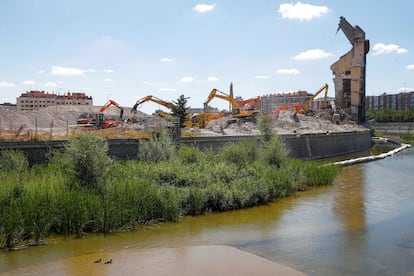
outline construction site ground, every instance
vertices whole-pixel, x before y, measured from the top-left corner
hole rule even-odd
[[[15,106],[0,106],[0,136],[4,136],[37,135],[46,134],[52,137],[63,137],[70,134],[79,129],[76,123],[77,119],[84,113],[99,113],[100,106],[52,106],[36,111],[17,111]],[[332,113],[328,110],[319,112],[312,116],[308,116],[298,113],[296,121],[291,110],[280,111],[278,118],[273,118],[272,122],[275,130],[279,134],[301,134],[345,132],[366,131],[366,128],[350,120],[343,114],[339,123],[332,122]],[[210,121],[205,128],[185,128],[182,132],[195,136],[213,136],[256,135],[261,134],[255,122],[242,122],[227,124],[231,117],[227,116],[219,119]],[[124,121],[119,129],[124,133],[145,132],[159,131],[165,129],[172,124],[166,120],[156,115],[149,115],[138,111],[136,123],[133,123]],[[119,109],[115,108],[108,108],[104,113],[106,118],[119,119]],[[129,118],[130,108],[124,108],[124,120]]]

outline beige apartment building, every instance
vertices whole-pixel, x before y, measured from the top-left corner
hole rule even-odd
[[[60,95],[43,91],[27,91],[26,93],[22,93],[16,100],[17,111],[34,110],[38,110],[49,106],[64,105],[93,105],[93,101],[92,97],[80,92],[67,92],[66,94]]]

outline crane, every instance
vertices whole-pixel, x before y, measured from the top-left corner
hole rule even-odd
[[[309,111],[309,105],[321,92],[325,90],[323,105],[323,108],[326,108],[326,102],[328,91],[328,85],[327,83],[319,89],[314,95],[305,101],[301,107],[300,106],[294,114],[299,113],[307,115],[310,115],[312,112]]]

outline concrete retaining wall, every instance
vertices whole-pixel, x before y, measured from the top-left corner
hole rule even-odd
[[[336,156],[365,150],[371,147],[371,140],[370,131],[365,132],[340,133],[330,134],[285,135],[280,136],[290,151],[289,156],[304,160],[312,160]],[[27,157],[30,165],[46,162],[48,153],[52,149],[63,150],[68,141],[35,141],[15,142],[8,141],[4,142],[0,142],[0,150],[10,149],[22,151]],[[212,148],[214,150],[218,150],[223,146],[229,143],[236,143],[243,139],[255,139],[259,144],[260,136],[218,136],[216,137],[185,137],[180,139],[180,145],[191,145],[196,146],[200,149]],[[108,139],[109,149],[109,155],[122,160],[133,160],[137,158],[139,150],[139,139]]]

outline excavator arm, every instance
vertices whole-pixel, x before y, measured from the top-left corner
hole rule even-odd
[[[219,98],[227,101],[230,103],[231,103],[233,109],[240,109],[240,107],[235,99],[229,95],[224,92],[221,91],[214,88],[210,93],[207,99],[204,103],[204,108],[207,109],[209,103],[215,98]]]
[[[101,107],[99,111],[102,113],[108,108],[113,105],[116,107],[120,109],[120,119],[122,120],[123,115],[123,111],[124,111],[122,107],[116,102],[115,101],[110,99],[105,105]]]
[[[326,108],[326,102],[328,91],[328,85],[327,83],[319,89],[314,95],[304,102],[301,109],[299,109],[297,113],[308,114],[309,110],[308,107],[309,105],[321,92],[325,90],[324,98],[324,102],[323,103],[325,106]]]
[[[208,112],[208,104],[215,98],[219,98],[224,100],[230,103],[232,107],[232,111],[231,112],[234,118],[252,118],[254,119],[259,112],[259,110],[250,110],[246,111],[242,109],[236,100],[230,95],[226,94],[226,93],[216,89],[213,89],[210,93],[207,99],[204,103],[204,108],[205,112]],[[230,90],[231,90],[232,93],[232,87]]]
[[[244,109],[251,110],[256,109],[260,102],[261,98],[259,95],[258,97],[254,98],[252,98],[245,100],[240,103],[240,107]],[[248,106],[247,107],[247,108],[244,107]]]
[[[169,109],[172,109],[173,105],[173,103],[162,100],[154,96],[150,95],[147,96],[142,98],[138,100],[132,108],[131,111],[131,113],[137,113],[137,108],[142,104],[148,101],[152,101],[153,102],[161,105]]]

